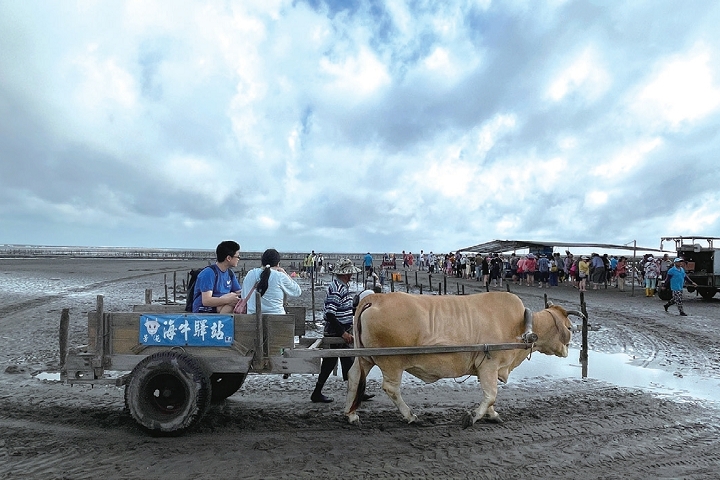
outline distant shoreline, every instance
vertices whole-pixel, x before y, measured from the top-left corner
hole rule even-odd
[[[57,246],[11,245],[0,245],[0,258],[47,258],[58,257],[69,258],[136,259],[150,260],[154,259],[203,260],[215,260],[215,250],[183,249],[173,249],[124,247]],[[349,258],[355,261],[360,260],[364,257],[365,253],[323,253],[323,257],[329,261],[334,261],[340,258]],[[286,260],[301,260],[310,252],[281,252],[282,258]],[[240,251],[240,260],[259,260],[264,252],[246,252]],[[384,254],[373,254],[374,260],[381,260]]]

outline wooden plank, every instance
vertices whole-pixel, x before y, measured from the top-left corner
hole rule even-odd
[[[145,356],[156,351],[162,351],[168,348],[160,346],[147,347],[139,345],[139,326],[140,318],[143,313],[153,314],[155,312],[115,312],[107,315],[110,333],[108,353],[111,357],[110,362],[119,362],[123,366],[134,366]],[[296,320],[295,315],[263,315],[261,325],[266,348],[274,356],[280,356],[284,350],[293,349],[295,336]],[[232,348],[221,348],[221,357],[227,357],[243,358],[244,353],[251,357],[255,349],[258,329],[256,315],[234,315],[234,340]],[[213,347],[184,347],[185,351],[197,350],[196,355],[204,358],[212,356]],[[302,366],[302,370],[314,369]],[[265,370],[263,366],[258,367]]]
[[[246,351],[255,351],[255,340],[257,335],[256,320],[255,315],[243,314],[245,315],[234,315],[234,344],[235,344]]]
[[[450,353],[481,352],[486,352],[504,350],[530,349],[533,344],[519,343],[507,343],[503,344],[454,345],[446,346],[428,346],[406,347],[365,348],[331,349],[321,349],[317,350],[301,349],[285,350],[284,357],[289,358],[315,358],[338,357],[375,356],[427,354]]]
[[[105,337],[109,332],[105,331],[104,306],[104,298],[99,294],[96,299],[96,308],[94,322],[95,320],[95,351],[98,356],[101,357],[106,354],[105,347]]]
[[[119,327],[133,327],[137,330],[139,327],[139,320],[141,315],[140,313],[120,312],[114,312],[110,314],[110,325],[112,329]]]
[[[144,304],[140,305],[133,305],[132,310],[133,312],[162,314],[165,313],[178,313],[180,314],[185,313],[185,304],[178,305],[150,304]]]
[[[88,351],[95,351],[96,335],[97,335],[96,328],[96,320],[95,322],[96,315],[96,311],[88,311],[88,323],[87,321],[88,329]]]
[[[269,359],[269,373],[284,374],[316,374],[320,373],[320,368],[321,362],[320,358],[288,358],[271,356]]]
[[[67,377],[65,380],[68,384],[73,385],[108,385],[123,386],[118,384],[120,379],[113,378],[79,379]]]
[[[320,338],[306,337],[300,337],[298,340],[298,345],[297,343],[296,348],[299,346],[304,347],[308,347],[315,343],[319,341],[322,342],[322,337]]]
[[[306,307],[296,306],[289,306],[285,308],[285,309],[288,314],[294,316],[295,322],[295,336],[302,337],[304,336],[306,332],[305,327]]]
[[[242,356],[235,352],[232,354],[219,355],[208,352],[209,348],[201,348],[199,352],[194,349],[186,349],[186,353],[194,356],[200,359],[206,365],[210,372],[220,372],[247,373],[250,367],[252,356]],[[139,355],[113,355],[109,357],[109,365],[105,370],[130,371],[141,361],[147,356],[157,352],[168,350],[158,347],[150,347],[144,351]]]
[[[149,312],[137,312],[133,313],[123,312],[115,312],[110,315],[110,342],[112,354],[127,354],[132,353],[131,349],[139,343],[139,324],[141,314]],[[234,315],[234,343],[243,351],[254,350],[256,334],[255,315]],[[292,341],[288,347],[292,349]],[[277,348],[285,345],[284,343]]]
[[[62,373],[64,373],[68,379],[79,380],[89,380],[94,379],[93,356],[89,354],[85,355],[79,355],[71,354],[66,357],[66,361]]]
[[[281,355],[285,349],[291,349],[294,347],[295,325],[295,318],[291,315],[263,315],[264,326],[267,339],[267,350],[268,356],[272,356]]]

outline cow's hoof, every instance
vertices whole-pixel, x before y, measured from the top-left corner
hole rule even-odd
[[[358,415],[354,413],[347,415],[348,421],[349,424],[353,425],[360,426],[360,420]]]
[[[469,412],[463,416],[462,421],[462,428],[465,429],[471,427],[474,423],[473,417],[471,413]]]
[[[414,424],[418,425],[420,422],[418,421],[418,417],[414,414],[412,414],[410,418],[408,420],[408,424]]]

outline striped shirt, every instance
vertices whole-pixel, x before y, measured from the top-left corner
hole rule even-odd
[[[350,293],[348,285],[341,281],[335,277],[328,287],[327,295],[324,306],[325,313],[333,313],[340,324],[347,325],[352,325],[353,321],[353,307],[352,309],[353,298]]]

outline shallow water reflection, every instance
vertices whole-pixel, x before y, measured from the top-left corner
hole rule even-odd
[[[638,388],[662,394],[716,401],[720,390],[720,380],[688,374],[673,373],[663,370],[641,367],[631,364],[635,359],[631,356],[623,353],[611,354],[590,351],[587,368],[587,377],[627,388]],[[510,382],[525,378],[529,378],[546,375],[577,378],[582,378],[582,366],[579,360],[580,349],[571,349],[568,358],[561,358],[535,354],[521,365],[511,374]]]

